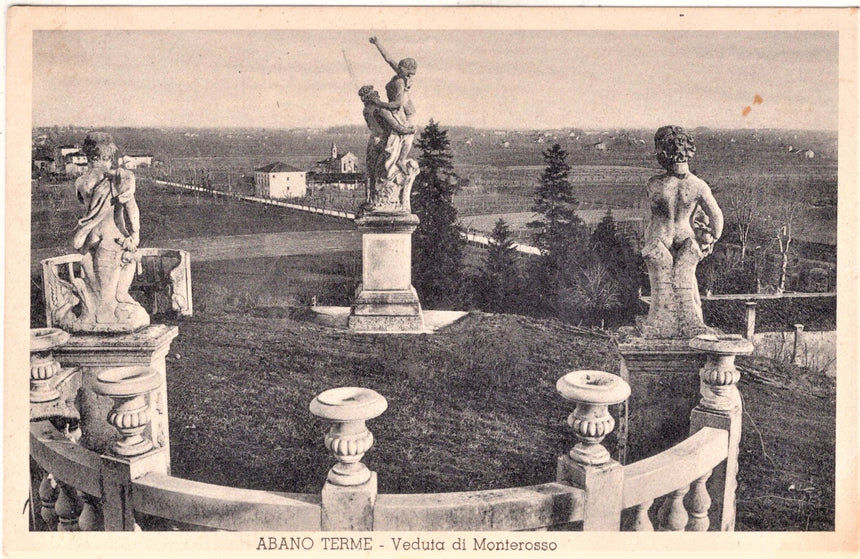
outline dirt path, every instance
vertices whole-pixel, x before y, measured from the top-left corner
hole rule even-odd
[[[361,235],[357,230],[314,231],[252,234],[214,237],[201,237],[173,240],[155,241],[156,246],[189,251],[193,262],[245,258],[289,256],[328,253],[338,251],[357,250],[361,249]],[[37,267],[42,259],[69,253],[69,249],[59,247],[31,251],[31,264]]]

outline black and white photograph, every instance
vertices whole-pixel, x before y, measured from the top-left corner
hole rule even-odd
[[[582,551],[793,551],[821,557],[857,552],[857,250],[857,10],[847,9],[292,7],[13,7],[8,10],[4,550],[10,556],[67,549],[107,557],[123,548],[164,553],[268,551],[422,557],[498,552],[544,555]],[[666,532],[726,532],[715,539],[668,539]],[[84,532],[116,532],[117,541]]]

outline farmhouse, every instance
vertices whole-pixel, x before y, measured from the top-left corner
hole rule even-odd
[[[127,154],[120,159],[119,164],[128,169],[133,169],[143,167],[148,167],[152,166],[153,160],[153,155],[149,154]]]
[[[77,152],[66,154],[60,161],[62,172],[70,176],[78,176],[84,174],[87,168],[87,159],[85,155],[79,151]]]
[[[306,172],[281,162],[277,162],[255,169],[255,196],[273,198],[292,198],[305,196],[307,191]]]

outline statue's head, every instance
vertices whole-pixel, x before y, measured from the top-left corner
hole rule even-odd
[[[669,125],[659,128],[655,135],[655,143],[656,157],[659,164],[666,170],[671,170],[674,164],[679,163],[688,162],[694,155],[696,150],[693,138],[682,127]]]
[[[415,59],[411,58],[403,58],[398,64],[398,74],[402,76],[406,77],[410,75],[414,75],[417,71],[417,63]]]
[[[358,95],[362,101],[366,103],[374,99],[379,97],[379,94],[372,85],[366,85],[359,88]]]
[[[104,132],[91,132],[86,137],[83,143],[82,151],[87,158],[89,162],[106,161],[113,161],[117,151],[117,147],[115,144],[111,135]]]

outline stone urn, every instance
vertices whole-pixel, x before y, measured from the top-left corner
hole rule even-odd
[[[327,479],[332,484],[342,486],[354,486],[366,483],[371,477],[371,471],[361,461],[364,455],[371,447],[374,441],[372,433],[367,429],[365,421],[381,415],[387,408],[387,400],[374,390],[357,387],[339,387],[322,392],[311,402],[309,407],[312,414],[333,424],[325,439],[325,445],[338,462],[330,469]]]
[[[30,403],[37,403],[50,402],[59,398],[60,394],[53,382],[53,378],[61,369],[60,363],[54,358],[53,350],[65,344],[70,338],[70,334],[58,328],[38,328],[31,329],[30,338]]]
[[[146,398],[148,394],[161,386],[161,381],[158,371],[154,368],[142,366],[129,366],[106,369],[97,375],[94,389],[96,393],[110,397],[114,402],[114,406],[108,414],[107,421],[120,433],[120,438],[113,445],[112,449],[118,456],[127,457],[135,456],[145,453],[153,448],[152,440],[144,437],[143,434],[150,422],[149,409]]]
[[[740,405],[740,399],[736,385],[740,378],[740,374],[735,365],[735,356],[740,355],[747,355],[753,352],[754,346],[750,341],[739,335],[732,334],[724,335],[703,334],[695,337],[689,343],[690,347],[705,354],[706,362],[700,370],[699,375],[701,382],[701,405],[709,409],[723,411],[728,411]]]
[[[575,402],[576,406],[574,412],[570,414],[567,421],[579,441],[569,453],[571,459],[581,464],[592,465],[599,465],[610,461],[610,454],[602,444],[603,439],[615,428],[615,421],[608,411],[608,406],[624,402],[629,396],[631,391],[628,383],[616,375],[601,371],[591,370],[581,370],[568,373],[559,379],[556,386],[557,390],[565,399]]]

